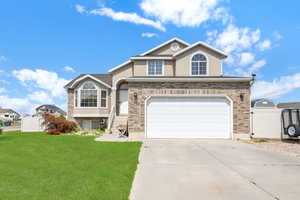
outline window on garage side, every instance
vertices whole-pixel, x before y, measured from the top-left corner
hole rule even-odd
[[[101,97],[100,106],[106,108],[107,106],[107,91],[105,90],[101,90]]]
[[[97,107],[97,90],[95,84],[91,82],[86,82],[82,87],[82,89],[80,91],[80,106],[83,107]]]
[[[161,60],[149,60],[148,63],[148,75],[163,75],[163,61]]]
[[[76,89],[74,93],[75,103],[74,102],[76,108],[77,106],[78,108],[78,92]]]
[[[197,54],[192,57],[191,66],[191,74],[194,75],[206,75],[207,73],[207,60],[206,56],[203,56],[205,55],[198,53],[200,54]]]

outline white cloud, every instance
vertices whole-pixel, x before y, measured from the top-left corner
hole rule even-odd
[[[77,11],[78,12],[81,14],[86,13],[86,10],[84,6],[77,4],[76,3],[75,8]]]
[[[224,0],[184,0],[186,1],[178,0],[143,0],[140,4],[141,9],[145,12],[146,15],[154,17],[163,23],[172,23],[178,26],[186,26],[193,27],[198,26],[205,22],[209,20],[218,20],[225,16],[228,17],[225,9],[217,7],[219,3]]]
[[[271,42],[268,38],[267,40],[265,40],[257,44],[257,48],[261,51],[263,51],[269,49],[271,46]]]
[[[280,40],[284,37],[277,31],[276,30],[273,34],[273,36],[275,39],[276,40]]]
[[[7,58],[4,56],[0,56],[0,61],[3,62],[7,61]]]
[[[66,92],[64,88],[63,88],[68,82],[68,80],[58,77],[57,73],[39,69],[35,70],[27,69],[24,69],[20,70],[15,70],[11,73],[26,86],[33,88],[38,88],[46,90],[51,93],[52,96],[55,97],[63,98],[66,96]]]
[[[225,30],[217,35],[214,42],[216,46],[220,48],[224,51],[229,54],[234,51],[241,51],[246,50],[252,47],[253,45],[254,44],[258,42],[260,38],[260,31],[259,29],[253,30],[247,27],[241,28],[238,27],[233,24],[229,24],[225,29]]]
[[[243,66],[253,63],[253,62],[255,58],[255,57],[252,53],[246,52],[242,53],[239,55],[241,56],[240,59],[240,66]]]
[[[58,107],[65,111],[67,111],[67,104],[66,103],[58,105]]]
[[[36,105],[32,104],[27,98],[11,98],[7,96],[0,96],[0,106],[4,108],[10,108],[18,112],[23,113],[34,113],[34,109]]]
[[[105,16],[117,21],[130,22],[136,24],[141,24],[153,27],[159,30],[164,31],[166,30],[164,26],[158,21],[154,21],[150,19],[145,18],[135,13],[120,12],[114,11],[114,10],[110,8],[104,7],[103,6],[97,9],[95,9],[88,11],[82,6],[80,5],[76,5],[76,8],[79,13],[85,13],[94,15]]]
[[[2,93],[6,92],[6,89],[4,88],[0,88],[0,93]]]
[[[159,35],[155,33],[151,33],[147,32],[146,33],[142,33],[142,37],[146,37],[150,38],[152,37],[156,37]]]
[[[228,57],[224,62],[232,67],[234,67],[232,75],[239,75],[248,76],[257,71],[265,65],[266,65],[266,59],[256,60],[255,58],[259,52],[270,49],[272,44],[271,40],[267,39],[263,40],[261,37],[261,29],[252,29],[248,27],[239,27],[232,23],[229,23],[223,31],[219,31],[215,30],[211,31],[207,31],[207,42],[220,49],[227,53]]]
[[[64,66],[64,71],[71,72],[75,72],[75,70],[70,66]]]
[[[268,98],[277,98],[292,91],[293,89],[300,88],[300,73],[296,73],[296,74],[285,76],[275,79],[274,80],[270,82],[264,81],[258,81],[254,84],[253,91],[253,98],[259,98],[263,97]]]
[[[28,95],[28,98],[33,101],[37,102],[41,104],[52,104],[53,102],[53,100],[46,92],[42,91],[37,91],[33,92],[34,93]]]
[[[258,70],[265,65],[266,65],[267,61],[266,63],[266,60],[260,60],[256,62],[249,68],[249,72],[250,74]]]

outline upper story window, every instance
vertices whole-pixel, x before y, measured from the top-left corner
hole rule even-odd
[[[105,90],[101,90],[101,97],[100,106],[103,107],[107,107],[107,91]]]
[[[107,106],[108,97],[107,90],[105,89],[99,89],[93,82],[89,81],[87,82],[86,82],[77,90],[75,90],[74,95],[74,103],[75,107],[101,107],[106,108]]]
[[[192,57],[191,66],[191,71],[192,75],[206,75],[207,73],[207,60],[206,56],[203,56],[205,55],[198,53],[200,54],[197,54]]]
[[[90,82],[86,82],[82,87],[82,89],[80,91],[80,107],[97,107],[97,90],[94,84],[95,83]]]
[[[163,61],[161,60],[149,60],[148,63],[148,75],[163,75]]]

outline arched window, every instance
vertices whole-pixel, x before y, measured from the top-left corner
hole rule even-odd
[[[85,83],[84,83],[80,91],[80,107],[97,107],[97,89],[93,82],[87,82]]]
[[[205,56],[202,54],[197,54],[192,57],[191,66],[191,71],[192,75],[206,75],[207,73],[207,60],[206,56]]]

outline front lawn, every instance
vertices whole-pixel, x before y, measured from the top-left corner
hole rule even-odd
[[[129,194],[134,175],[137,165],[139,152],[141,143],[135,142],[129,143],[95,142],[94,137],[62,135],[56,136],[43,133],[31,133],[7,132],[0,136],[0,199],[7,200],[112,200],[117,200],[128,199]]]

